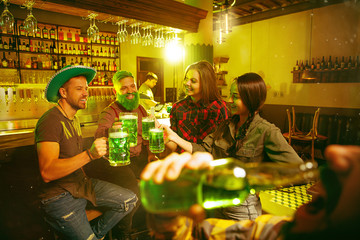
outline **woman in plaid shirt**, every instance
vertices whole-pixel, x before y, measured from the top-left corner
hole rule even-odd
[[[204,138],[200,144],[188,141],[184,138],[180,138],[169,129],[165,127],[169,140],[175,142],[186,151],[191,153],[198,152],[209,152],[213,155],[215,159],[227,157],[233,157],[243,162],[276,162],[284,164],[299,164],[304,162],[287,142],[283,136],[279,128],[262,118],[258,113],[265,102],[267,94],[267,90],[264,80],[257,73],[246,73],[236,78],[231,86],[230,93],[230,109],[232,117],[218,126],[215,131]],[[254,220],[262,213],[261,203],[259,197],[255,194],[250,194],[242,204],[230,207],[222,208],[213,211],[212,215],[220,218],[238,220],[243,220],[247,219]]]
[[[204,138],[215,130],[216,126],[228,118],[228,112],[225,101],[221,99],[220,93],[216,84],[216,76],[212,65],[206,61],[199,61],[188,66],[185,72],[184,86],[186,97],[173,105],[170,115],[171,129],[175,132],[182,138],[193,143],[201,143]],[[171,141],[166,145],[171,151],[175,151],[177,148],[177,144]]]

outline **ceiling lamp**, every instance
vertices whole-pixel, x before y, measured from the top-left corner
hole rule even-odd
[[[219,44],[223,43],[225,40],[225,35],[231,32],[231,24],[229,10],[236,2],[236,0],[215,0],[213,3],[214,9],[213,13],[220,13],[217,22],[217,28],[219,31],[218,40],[217,40]]]

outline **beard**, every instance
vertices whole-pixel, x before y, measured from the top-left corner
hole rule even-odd
[[[117,101],[126,109],[130,111],[136,109],[139,105],[139,98],[140,100],[139,93],[137,92],[133,92],[135,93],[121,94],[123,95],[117,94]],[[135,96],[131,99],[129,99],[126,97],[130,95],[134,95]]]

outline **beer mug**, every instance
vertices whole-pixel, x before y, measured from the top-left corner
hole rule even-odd
[[[165,150],[164,137],[164,130],[161,128],[153,128],[149,130],[149,148],[152,153],[160,153],[164,151]]]
[[[135,112],[120,112],[119,119],[120,122],[122,122],[122,126],[128,129],[129,133],[129,141],[130,147],[135,147],[137,144],[138,126],[138,114]]]
[[[149,131],[151,128],[155,128],[155,119],[152,117],[143,117],[142,120],[142,138],[145,140],[149,140]]]
[[[108,160],[111,166],[122,166],[129,165],[130,163],[130,156],[129,137],[129,133],[127,128],[118,126],[112,126],[114,127],[109,128],[108,132],[109,134],[108,138],[109,146],[109,156]]]

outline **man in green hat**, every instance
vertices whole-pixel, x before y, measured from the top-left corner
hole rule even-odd
[[[43,209],[45,213],[45,219],[58,234],[65,239],[99,239],[104,237],[108,231],[124,217],[131,212],[136,205],[137,197],[132,191],[101,180],[88,178],[82,168],[88,163],[105,155],[107,151],[106,138],[99,138],[94,141],[90,149],[84,151],[79,120],[75,115],[78,110],[86,108],[88,93],[88,85],[96,75],[96,70],[92,68],[83,66],[67,66],[59,71],[50,79],[45,91],[45,95],[48,101],[58,104],[44,113],[37,123],[35,130],[35,139],[38,156],[40,172],[44,183],[41,189],[40,196]],[[90,225],[87,219],[85,208],[87,204],[106,209],[96,225]]]
[[[138,179],[142,170],[150,160],[155,159],[155,155],[148,150],[148,141],[143,140],[142,135],[142,118],[148,115],[143,106],[139,105],[139,92],[138,92],[135,80],[131,72],[125,71],[118,71],[113,75],[114,93],[116,96],[116,100],[103,110],[99,116],[98,127],[95,134],[95,138],[104,137],[108,137],[108,130],[119,118],[120,112],[133,112],[138,114],[137,146],[130,147],[131,164],[127,166],[116,167],[111,167],[107,161],[103,160],[91,163],[85,168],[87,175],[94,177],[110,182],[129,189],[136,193],[139,197]],[[133,213],[126,216],[119,224],[119,228],[112,229],[115,236],[119,229],[121,229],[121,238],[129,238],[129,235],[132,228],[132,217],[135,212],[134,210]],[[144,215],[142,219],[146,219]]]

